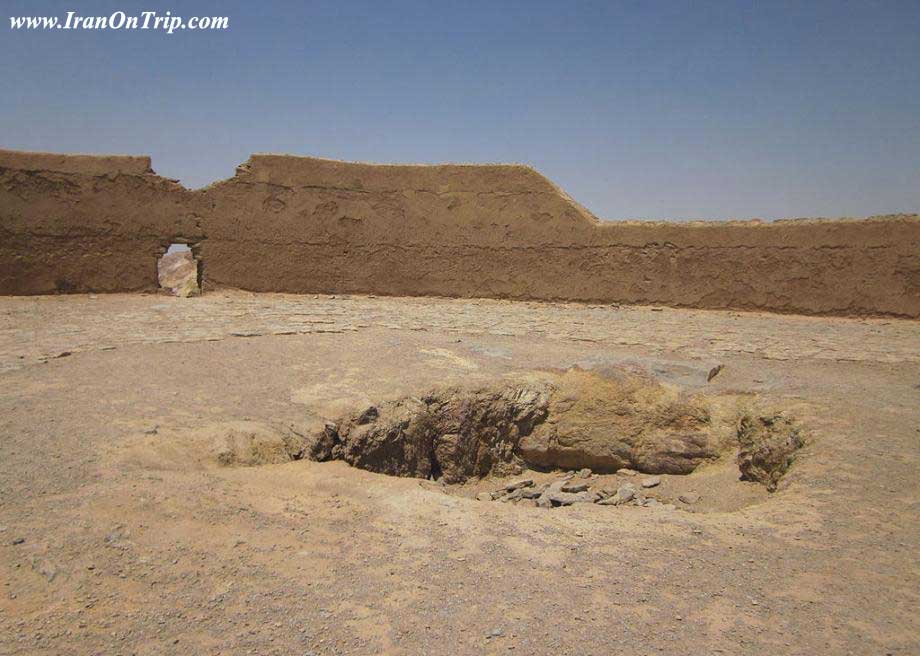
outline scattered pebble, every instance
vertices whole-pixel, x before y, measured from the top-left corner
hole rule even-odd
[[[651,508],[655,507],[667,510],[673,510],[677,507],[671,503],[664,503],[658,498],[644,496],[643,490],[656,487],[661,484],[661,477],[656,475],[646,477],[635,483],[622,483],[615,489],[607,487],[592,487],[591,483],[584,479],[583,472],[590,470],[580,470],[565,473],[555,480],[536,485],[533,479],[521,479],[507,484],[495,491],[478,493],[475,498],[479,501],[498,501],[505,503],[532,505],[542,508],[551,508],[582,503],[595,503],[599,505],[610,506],[628,505]],[[682,504],[695,504],[702,498],[699,494],[688,492],[678,497]],[[634,470],[621,470],[617,473],[631,472],[627,475],[637,475]]]
[[[718,364],[717,366],[712,368],[708,373],[707,382],[711,381],[723,370],[724,366],[723,364]]]
[[[535,486],[533,479],[524,479],[517,481],[513,482],[506,485],[504,489],[509,492],[522,488]]]

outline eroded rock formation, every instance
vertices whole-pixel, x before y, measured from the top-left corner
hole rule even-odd
[[[326,427],[315,439],[309,453],[315,459],[341,459],[357,467],[390,475],[426,478],[443,478],[446,483],[459,483],[469,478],[521,472],[523,462],[515,451],[521,436],[529,434],[547,415],[548,387],[500,385],[494,387],[469,390],[450,388],[434,391],[420,398],[408,398],[371,407]]]
[[[719,446],[703,404],[650,381],[631,377],[615,381],[576,368],[559,377],[525,384],[504,384],[474,389],[448,388],[367,408],[329,424],[315,436],[307,453],[315,460],[342,459],[357,467],[391,475],[441,479],[448,483],[459,483],[473,477],[519,473],[523,467],[575,469],[586,467],[601,473],[628,467],[650,473],[689,473],[701,463],[719,456]]]
[[[521,440],[519,447],[522,458],[531,465],[552,468],[579,469],[585,467],[604,474],[626,468],[649,473],[685,474],[692,471],[702,462],[720,455],[717,441],[711,430],[708,411],[701,401],[681,395],[658,384],[636,378],[608,379],[592,373],[575,369],[562,376],[552,394],[547,421]]]

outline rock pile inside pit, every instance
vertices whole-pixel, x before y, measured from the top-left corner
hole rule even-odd
[[[689,397],[647,379],[627,375],[618,381],[575,368],[560,376],[543,378],[540,382],[524,384],[505,383],[472,389],[448,388],[369,407],[329,424],[313,438],[307,453],[314,460],[340,459],[362,469],[398,476],[440,479],[447,483],[461,483],[469,478],[520,473],[526,467],[545,469],[589,469],[609,474],[625,467],[648,473],[690,473],[701,463],[718,457],[721,451],[703,399]]]
[[[608,506],[619,506],[628,505],[648,507],[659,506],[674,509],[675,505],[662,503],[653,497],[646,497],[642,490],[631,483],[622,483],[616,489],[600,486],[593,486],[590,482],[578,480],[572,472],[552,482],[535,485],[533,479],[525,479],[513,482],[496,491],[479,495],[479,500],[489,500],[507,503],[527,503],[543,508],[551,508],[584,503]]]

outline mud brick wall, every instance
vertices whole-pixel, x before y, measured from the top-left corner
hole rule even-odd
[[[920,316],[920,216],[886,216],[857,220],[801,220],[773,222],[600,222],[534,169],[517,165],[374,165],[275,155],[255,155],[230,178],[194,192],[153,173],[149,157],[100,157],[0,151],[0,294],[40,294],[60,292],[155,291],[157,258],[172,241],[188,242],[202,262],[205,288],[232,287],[257,291],[422,295],[611,302],[760,310],[808,314]]]

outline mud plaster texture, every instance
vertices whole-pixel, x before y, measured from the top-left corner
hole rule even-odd
[[[0,151],[0,294],[23,295],[74,292],[154,291],[157,287],[156,262],[171,242],[187,242],[201,262],[205,290],[223,287],[254,291],[468,297],[655,304],[715,309],[726,308],[808,314],[920,316],[920,218],[916,215],[883,216],[859,220],[795,220],[776,222],[699,222],[687,224],[599,221],[538,172],[522,165],[375,165],[276,155],[253,155],[231,178],[194,191],[154,173],[148,157],[64,155]]]

